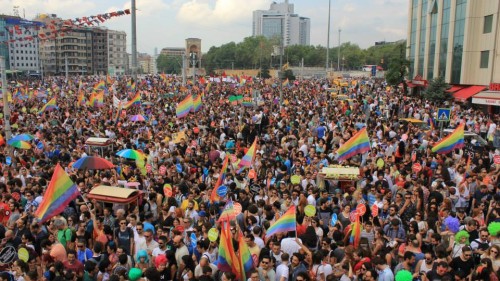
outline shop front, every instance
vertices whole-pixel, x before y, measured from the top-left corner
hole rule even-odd
[[[480,92],[472,96],[472,103],[480,106],[483,110],[489,114],[500,114],[500,83],[490,83],[488,90]]]

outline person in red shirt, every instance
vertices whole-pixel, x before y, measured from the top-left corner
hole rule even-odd
[[[82,278],[83,276],[84,271],[84,267],[82,263],[76,258],[76,252],[73,250],[68,250],[67,255],[67,260],[63,262],[64,267],[68,270],[70,270],[74,272],[79,278]]]

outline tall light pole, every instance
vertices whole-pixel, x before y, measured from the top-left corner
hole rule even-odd
[[[339,32],[338,41],[338,71],[340,71],[340,61],[341,47],[340,43],[341,29],[339,29],[338,32]]]
[[[192,69],[192,73],[193,85],[195,85],[196,80],[196,76],[195,71],[197,59],[197,54],[195,52],[191,52],[190,54]]]
[[[136,27],[136,0],[131,0],[131,30],[132,35],[131,33],[132,38],[131,39],[132,65],[132,76],[135,82],[136,80],[137,82],[137,48]]]
[[[280,88],[280,111],[283,106],[283,83],[282,79],[284,78],[284,75],[282,67],[283,59],[283,37],[280,41],[280,45],[279,49],[280,53],[280,62],[278,76],[279,76]]]
[[[330,30],[331,6],[331,0],[329,0],[328,11],[328,19],[327,36],[327,41],[326,58],[326,62],[325,67],[327,72],[328,72],[329,64],[329,58],[330,40]]]

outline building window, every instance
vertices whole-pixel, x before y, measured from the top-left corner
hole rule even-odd
[[[480,64],[480,68],[488,68],[489,60],[489,50],[487,51],[481,51]]]
[[[484,17],[483,34],[489,33],[493,32],[492,31],[493,15],[488,15]]]

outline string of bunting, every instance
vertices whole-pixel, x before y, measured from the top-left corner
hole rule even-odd
[[[53,20],[46,24],[42,22],[29,22],[33,24],[26,26],[14,25],[13,28],[4,27],[12,37],[14,34],[20,35],[29,33],[28,27],[34,26],[35,30],[42,31],[35,35],[30,35],[11,39],[3,41],[0,41],[0,44],[5,44],[26,41],[33,41],[36,37],[43,41],[44,40],[49,40],[54,39],[58,36],[65,36],[64,32],[70,31],[75,28],[87,27],[97,25],[106,21],[114,17],[122,16],[131,14],[129,9],[102,14],[94,15],[86,17],[64,20]],[[47,30],[43,32],[42,28]],[[23,27],[24,31],[20,28]]]

